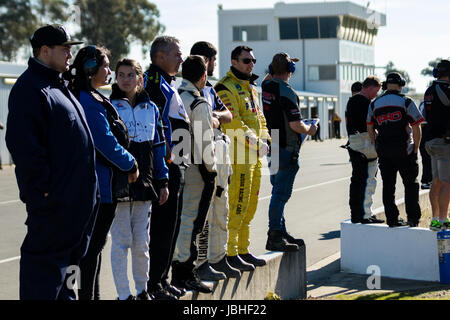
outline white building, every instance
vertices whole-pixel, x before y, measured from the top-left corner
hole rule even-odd
[[[284,52],[300,59],[296,66],[296,70],[290,82],[294,89],[304,92],[311,92],[330,95],[337,97],[338,103],[322,107],[320,101],[310,98],[302,106],[303,117],[310,117],[318,112],[322,124],[329,123],[333,112],[337,112],[343,120],[347,101],[351,95],[350,86],[356,81],[363,81],[368,75],[375,74],[374,42],[379,27],[386,25],[386,15],[347,1],[338,2],[304,3],[288,4],[281,2],[277,3],[271,9],[218,10],[219,32],[219,72],[221,78],[229,70],[232,50],[239,45],[247,45],[253,48],[257,61],[254,72],[262,77],[266,72],[274,54]],[[330,131],[323,127],[322,137],[326,138],[330,136]],[[341,131],[345,133],[344,121],[341,122]]]
[[[5,135],[7,127],[8,107],[8,100],[10,92],[18,77],[27,69],[27,65],[16,64],[7,62],[0,61],[0,123],[2,123],[5,128],[4,130],[0,130],[0,158],[1,164],[12,164],[13,162],[8,150],[6,146]],[[101,92],[107,96],[109,96],[111,91],[110,86],[105,86],[100,89]],[[115,78],[113,72],[112,76],[113,80]]]

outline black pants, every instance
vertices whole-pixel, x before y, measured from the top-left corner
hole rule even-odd
[[[348,150],[352,167],[352,173],[350,185],[349,196],[349,203],[351,214],[351,221],[354,223],[362,222],[360,221],[364,218],[365,212],[365,207],[364,205],[365,197],[370,196],[371,198],[373,193],[368,189],[369,167],[369,162],[365,156],[362,153],[354,151],[351,149],[346,149]]]
[[[419,222],[421,215],[421,211],[419,203],[419,184],[417,179],[418,173],[418,169],[417,154],[413,153],[406,157],[399,158],[379,157],[379,165],[383,183],[383,192],[382,194],[384,207],[388,225],[394,223],[398,220],[399,212],[395,202],[395,189],[397,174],[399,172],[403,182],[405,190],[405,205],[408,222]]]
[[[78,291],[78,296],[79,300],[100,300],[99,283],[99,277],[101,265],[101,253],[107,241],[107,235],[114,219],[117,203],[102,203],[100,206],[96,221],[94,227],[87,253],[80,263],[80,270],[81,272],[80,277],[81,281],[79,290]]]
[[[86,227],[78,236],[77,232],[71,233],[74,230],[61,231],[57,217],[58,215],[63,216],[65,212],[39,212],[42,216],[33,217],[36,213],[29,214],[27,221],[28,230],[21,248],[20,271],[19,277],[20,279],[20,300],[76,300],[76,295],[73,289],[74,281],[78,273],[77,269],[83,256],[85,255],[88,249],[89,239],[93,231],[94,221],[96,220],[98,204],[86,223]],[[43,220],[39,222],[32,221],[39,218]]]
[[[173,256],[180,227],[180,219],[182,208],[182,196],[184,181],[183,172],[178,165],[171,163],[169,166],[169,197],[166,203],[161,206],[157,201],[153,202],[150,226],[150,247],[149,245],[150,263],[148,290],[150,291],[162,285],[168,278],[168,274]]]
[[[340,131],[340,122],[334,122],[333,127],[334,125],[334,130],[335,138],[339,139],[341,138]]]

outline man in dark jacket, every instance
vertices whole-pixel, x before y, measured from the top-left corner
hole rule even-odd
[[[426,150],[431,157],[432,178],[431,189],[429,194],[432,211],[432,220],[430,226],[432,230],[439,231],[443,228],[449,229],[450,225],[450,221],[448,218],[448,211],[450,199],[450,60],[441,60],[434,70],[433,74],[436,79],[430,87],[425,91],[424,101],[427,121],[429,128],[429,140],[426,144]]]
[[[370,143],[370,139],[367,132],[367,124],[366,124],[368,109],[371,102],[377,95],[381,87],[381,83],[379,79],[373,76],[369,76],[364,80],[361,90],[350,98],[347,104],[345,113],[346,127],[349,139],[347,147],[352,167],[352,173],[349,192],[349,203],[352,223],[361,223],[365,224],[376,223],[383,223],[384,221],[376,218],[372,213],[373,195],[375,193],[377,182],[376,177],[378,165],[377,156],[374,146]]]
[[[152,211],[150,227],[150,265],[148,291],[155,299],[174,300],[184,293],[168,283],[168,274],[173,256],[179,230],[181,211],[181,199],[183,180],[183,168],[181,158],[175,155],[172,151],[176,143],[172,141],[172,133],[177,129],[189,130],[189,120],[180,97],[174,85],[176,75],[182,62],[181,53],[178,39],[168,36],[160,36],[153,41],[150,52],[152,63],[144,75],[144,86],[152,101],[157,105],[162,122],[165,128],[164,133],[167,145],[166,162],[169,169],[169,197],[167,202],[161,205],[154,201]]]
[[[34,55],[28,62],[28,69],[21,75],[12,89],[9,98],[9,111],[7,123],[6,142],[16,166],[16,176],[21,199],[26,205],[28,216],[26,221],[27,233],[21,248],[20,275],[20,299],[76,299],[72,284],[64,279],[77,269],[79,262],[86,252],[96,217],[99,202],[95,169],[95,156],[92,138],[81,106],[67,88],[59,75],[68,69],[71,52],[71,45],[82,43],[73,41],[61,25],[47,25],[37,30],[30,39]]]

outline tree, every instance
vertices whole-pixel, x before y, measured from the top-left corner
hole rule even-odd
[[[15,61],[18,59],[18,52],[22,47],[30,45],[29,38],[37,28],[47,23],[61,23],[67,20],[70,15],[68,8],[69,2],[66,0],[17,0],[13,1],[9,0],[0,0],[0,60]]]
[[[420,71],[422,75],[428,77],[433,77],[434,79],[433,72],[434,68],[436,68],[438,64],[441,60],[444,60],[441,58],[436,58],[438,59],[433,60],[428,63],[428,67],[427,67]],[[432,83],[432,81],[430,81],[429,85],[433,84]],[[446,60],[449,60],[450,58],[449,59]]]
[[[411,79],[408,73],[405,71],[397,69],[392,61],[389,61],[387,65],[386,66],[385,77],[387,77],[387,75],[393,72],[396,72],[401,74],[405,80],[406,84],[404,88],[404,92],[406,92],[414,90],[414,88],[410,87],[409,84],[411,83]]]
[[[14,61],[18,60],[18,53],[21,48],[30,46],[29,39],[33,32],[39,27],[46,24],[59,23],[64,25],[73,21],[73,16],[79,14],[79,21],[74,22],[79,25],[81,31],[73,37],[84,40],[89,44],[102,44],[110,50],[112,55],[111,65],[114,66],[118,59],[128,54],[131,43],[141,44],[144,55],[148,52],[148,48],[151,42],[157,34],[164,32],[164,26],[158,22],[159,12],[156,5],[146,0],[105,0],[101,1],[91,0],[0,0],[0,60]]]
[[[103,45],[111,51],[111,59],[110,63],[113,68],[116,65],[117,61],[128,54],[131,43],[138,43],[142,46],[142,50],[145,55],[148,51],[148,47],[153,39],[157,35],[165,30],[164,26],[158,22],[159,12],[156,5],[146,0],[105,0],[101,1],[93,0],[76,0],[75,4],[80,8],[80,22],[81,32],[74,37],[84,39],[87,43],[95,45]]]

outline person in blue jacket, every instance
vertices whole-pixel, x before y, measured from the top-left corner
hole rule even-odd
[[[137,61],[129,59],[123,59],[118,62],[115,71],[117,83],[113,84],[110,99],[127,127],[131,140],[128,150],[137,160],[140,170],[139,179],[131,185],[122,179],[116,181],[115,186],[119,202],[111,229],[111,265],[116,287],[120,300],[133,299],[130,290],[127,269],[128,251],[131,250],[133,276],[138,300],[148,300],[152,297],[147,293],[147,282],[149,278],[149,269],[150,265],[149,248],[150,237],[149,232],[150,214],[152,207],[152,200],[157,201],[161,205],[167,201],[169,193],[168,188],[168,168],[165,163],[164,157],[166,152],[162,124],[159,120],[159,112],[157,106],[151,101],[149,96],[143,87],[143,70]]]
[[[128,174],[128,180],[131,184],[136,181],[139,173],[136,160],[118,141],[117,137],[113,134],[109,121],[110,116],[109,112],[115,112],[109,100],[96,90],[108,83],[108,78],[111,73],[109,66],[109,51],[104,47],[88,46],[81,49],[77,54],[73,64],[65,75],[68,79],[73,74],[69,87],[79,100],[84,110],[93,138],[97,156],[96,163],[96,170],[99,182],[100,196],[100,208],[89,248],[85,258],[81,262],[80,266],[81,272],[81,286],[78,291],[79,300],[95,300],[100,299],[99,284],[99,276],[101,261],[101,251],[106,243],[107,235],[113,221],[117,203],[113,201],[112,182],[113,174],[115,170],[124,172]]]
[[[21,248],[20,271],[20,300],[72,300],[76,298],[72,283],[64,279],[77,271],[77,266],[87,249],[96,217],[99,202],[95,166],[95,152],[92,137],[82,107],[68,89],[60,76],[69,67],[69,61],[72,57],[71,46],[83,42],[72,41],[62,25],[47,25],[36,30],[30,40],[34,57],[29,57],[27,70],[20,76],[11,91],[8,104],[9,110],[7,122],[6,143],[15,165],[15,171],[21,199],[26,205],[27,215],[27,232]]]

